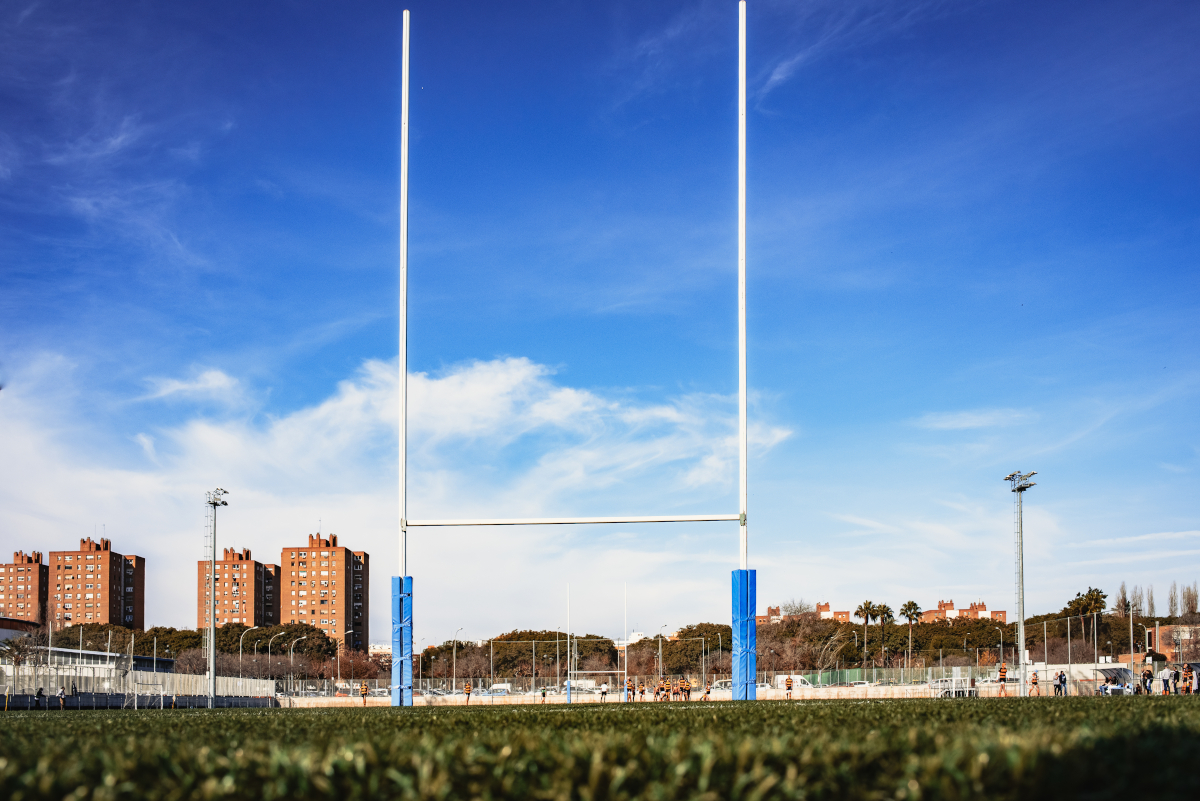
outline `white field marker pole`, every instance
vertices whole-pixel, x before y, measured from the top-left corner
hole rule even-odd
[[[746,42],[746,0],[739,0],[739,62],[738,173],[738,310],[739,342],[739,469],[740,503],[740,569],[748,570],[748,540],[747,523],[748,489],[747,356],[746,309],[746,149],[747,145],[746,126],[747,93]]]

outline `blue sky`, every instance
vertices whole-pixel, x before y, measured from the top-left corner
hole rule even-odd
[[[759,570],[760,606],[796,596],[850,610],[862,600],[931,607],[943,597],[1013,610],[1011,469],[1040,471],[1027,505],[1028,609],[1046,613],[1088,586],[1154,585],[1161,613],[1169,582],[1200,579],[1198,291],[1200,196],[1200,9],[1189,3],[759,2],[749,5],[749,329],[752,399],[751,564]],[[267,559],[320,526],[373,555],[372,640],[386,639],[388,578],[396,561],[396,302],[399,4],[155,3],[8,3],[0,13],[0,244],[0,538],[13,549],[56,549],[105,525],[117,548],[149,557],[150,624],[192,625],[191,563],[202,553],[203,490],[219,485],[232,491],[221,540]],[[736,3],[413,3],[410,333],[410,517],[736,512]],[[619,635],[621,588],[628,583],[631,627],[727,619],[728,570],[736,566],[736,525],[435,532],[412,537],[419,638],[484,637],[509,628],[564,625],[566,582],[571,582],[575,628]]]

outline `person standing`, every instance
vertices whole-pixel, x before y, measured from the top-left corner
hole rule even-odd
[[[1068,696],[1068,676],[1066,671],[1060,671],[1060,677],[1061,695],[1064,697]]]
[[[59,704],[60,711],[65,710],[65,687],[60,686],[57,696]]]
[[[638,693],[640,701],[644,702],[646,689],[644,680],[639,682],[638,687]]]
[[[546,702],[547,689],[544,685],[541,690],[541,704],[545,704]]]
[[[360,693],[362,698],[363,706],[366,707],[366,701],[368,693],[368,686],[365,680],[361,684],[360,689]]]
[[[470,696],[472,689],[472,687],[469,681],[464,682],[465,704],[469,705]]]
[[[711,688],[711,680],[707,681],[706,682],[703,695],[702,700],[706,701],[710,700],[709,699]]]
[[[634,679],[630,678],[627,678],[626,685],[626,702],[636,702],[635,684]]]
[[[1030,696],[1040,696],[1040,692],[1038,684],[1038,672],[1034,670],[1031,677],[1031,689]]]
[[[600,690],[601,701],[602,703],[606,702],[606,698],[608,691],[608,685],[606,681],[602,682]]]
[[[1172,694],[1179,695],[1180,670],[1177,667],[1172,670]]]
[[[792,700],[793,682],[793,678],[789,675],[785,681],[785,700]]]
[[[1006,662],[1002,662],[999,671],[999,697],[1006,697],[1007,669]]]
[[[1159,677],[1162,682],[1162,695],[1170,695],[1170,682],[1172,674],[1172,670],[1164,665],[1164,667],[1160,672]]]

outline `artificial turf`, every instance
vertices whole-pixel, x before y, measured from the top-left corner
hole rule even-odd
[[[352,799],[501,798],[556,799],[922,799],[1200,797],[1200,697],[901,700],[546,706],[419,707],[411,709],[9,712],[0,719],[0,797],[15,799]]]

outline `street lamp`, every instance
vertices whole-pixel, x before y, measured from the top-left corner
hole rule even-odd
[[[452,650],[452,692],[456,691],[456,656],[457,634],[464,628],[460,626],[455,632]]]
[[[1025,633],[1023,554],[1023,493],[1037,484],[1028,480],[1036,475],[1036,471],[1023,474],[1019,471],[1014,471],[1003,479],[1010,482],[1011,490],[1017,497],[1017,543],[1018,625],[1017,637],[1020,651],[1018,658],[1020,681],[1020,696],[1027,696],[1026,675],[1026,665],[1024,657]]]
[[[663,632],[662,631],[667,624],[662,624],[658,638],[659,654],[658,653],[659,669],[659,676],[665,676],[665,672],[662,659],[662,642],[663,638],[662,636]]]
[[[239,640],[239,679],[242,678],[242,663],[243,643],[245,635],[251,631],[256,630],[259,626],[255,626],[244,631]]]
[[[271,645],[274,639],[284,635],[287,631],[282,631],[271,637],[268,643],[268,676],[273,679],[273,671],[271,659]]]
[[[209,634],[208,670],[209,676],[208,703],[209,709],[214,708],[216,691],[215,657],[216,605],[216,529],[217,507],[229,505],[222,497],[228,493],[220,487],[206,494],[206,504],[211,507],[211,520],[209,588]]]
[[[294,647],[298,642],[308,638],[306,634],[305,636],[300,637],[293,641],[289,649],[289,655],[290,669],[292,676],[292,690],[294,695]]]

